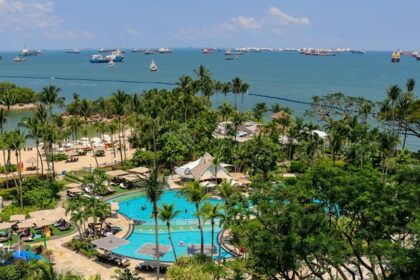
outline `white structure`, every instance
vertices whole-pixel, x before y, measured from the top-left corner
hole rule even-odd
[[[229,180],[233,179],[229,173],[223,166],[220,162],[218,165],[213,164],[214,157],[207,153],[195,161],[191,162],[179,167],[175,167],[175,173],[179,175],[183,179],[197,180],[201,182],[204,181],[209,181],[220,180],[224,179]]]
[[[260,124],[256,122],[250,121],[246,121],[241,125],[237,128],[236,139],[236,141],[240,142],[244,142],[250,140],[256,135],[259,133],[260,129]],[[229,132],[230,129],[234,129],[234,125],[232,121],[226,121],[219,123],[216,129],[213,133],[213,137],[219,139],[230,137]]]

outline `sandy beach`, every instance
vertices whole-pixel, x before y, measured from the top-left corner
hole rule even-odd
[[[90,151],[84,156],[78,156],[78,161],[76,162],[57,161],[54,163],[57,176],[66,172],[80,170],[84,170],[88,171],[96,168],[96,164],[94,156],[92,151]],[[116,155],[114,155],[112,146],[109,148],[105,148],[105,155],[97,158],[99,167],[104,167],[111,166],[115,163],[120,163],[121,158],[120,153],[116,147]],[[23,175],[32,174],[36,174],[37,172],[36,170],[26,170],[28,167],[37,166],[36,163],[29,163],[30,159],[37,158],[37,152],[35,148],[28,150],[22,150],[21,155],[24,168]],[[126,153],[127,159],[131,159],[136,149],[130,147],[128,141],[126,141]],[[46,173],[47,169],[47,164],[43,155],[44,173]],[[11,163],[16,165],[16,159],[13,152],[11,159]],[[41,165],[40,160],[38,163],[38,173],[41,173]],[[66,154],[75,149],[70,148],[66,151],[62,152]],[[1,174],[0,178],[5,178],[7,174]],[[14,175],[17,175],[17,172],[13,172]],[[55,151],[55,155],[60,152]]]

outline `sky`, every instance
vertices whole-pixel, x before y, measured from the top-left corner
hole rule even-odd
[[[409,50],[420,50],[420,35],[418,37],[420,0],[346,0],[206,0],[116,0],[0,0],[0,50],[18,50],[25,46],[31,49],[53,49],[114,47],[125,48],[137,47],[141,48],[156,47],[278,47],[282,48],[293,47],[347,47],[355,49],[384,50],[394,50],[399,48]]]

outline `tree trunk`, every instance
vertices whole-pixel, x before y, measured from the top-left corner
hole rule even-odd
[[[201,223],[201,219],[199,213],[199,206],[196,202],[196,214],[198,221],[198,225],[200,232],[201,243],[200,250],[201,254],[204,254],[204,240],[203,231]]]
[[[211,223],[212,228],[211,229],[211,235],[212,233],[211,240],[211,257],[213,260],[214,250],[214,219]]]
[[[15,153],[16,159],[17,165],[16,163],[18,173],[19,183],[19,197],[21,210],[23,211],[23,195],[22,180],[20,164],[19,157],[19,152],[18,149]]]
[[[156,254],[156,279],[159,280],[160,276],[160,251],[159,247],[158,230],[158,210],[156,202],[154,202],[153,205],[153,213],[155,221],[155,236]]]
[[[6,161],[6,157],[5,150],[2,150],[3,156],[4,168],[6,179],[6,188],[9,188],[8,171],[8,166]]]
[[[39,158],[41,166],[41,174],[43,177],[44,173],[44,168],[43,163],[42,156],[39,149],[39,140],[36,140],[36,146],[37,154],[37,158]],[[38,159],[37,161],[37,174],[38,172]]]
[[[55,164],[53,147],[53,143],[51,143],[50,146],[51,159],[52,173],[52,181],[55,181],[56,174],[55,173]]]
[[[124,166],[123,153],[122,148],[123,150],[123,147],[121,139],[121,120],[119,117],[119,131],[118,136],[119,140],[120,152],[121,166]]]
[[[175,248],[173,242],[171,234],[170,223],[167,223],[168,233],[168,237],[170,241],[172,248],[175,260],[175,262],[177,261],[177,257]]]

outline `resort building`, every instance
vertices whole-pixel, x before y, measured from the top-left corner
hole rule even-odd
[[[247,186],[251,184],[251,181],[249,181],[247,175],[240,173],[231,173],[225,168],[231,165],[220,163],[214,164],[214,157],[207,153],[198,159],[176,168],[174,170],[176,174],[174,180],[171,180],[181,185],[187,182],[194,180],[198,180],[202,185],[208,188],[214,187],[223,180],[226,180],[231,183],[235,185],[242,186]]]
[[[229,138],[229,137],[233,138],[238,142],[244,142],[252,139],[256,135],[260,132],[260,128],[261,124],[256,122],[251,121],[247,121],[237,127],[236,132],[236,138],[235,135],[235,129],[233,121],[224,121],[219,123],[216,129],[213,133],[213,137],[218,139]]]

